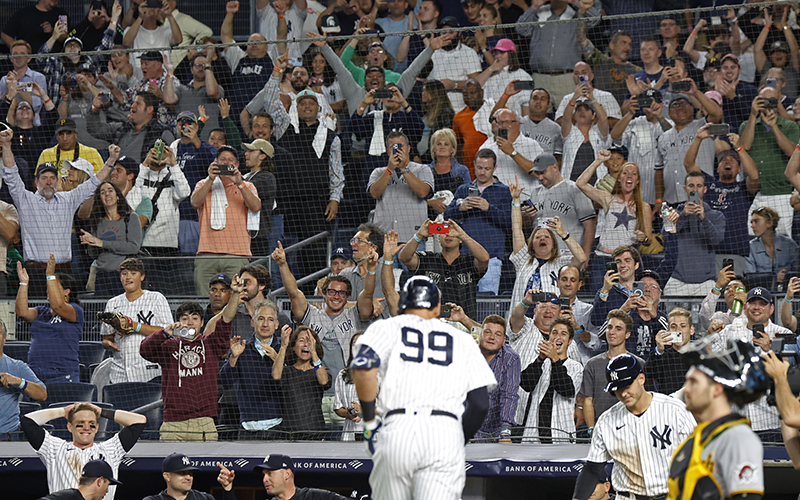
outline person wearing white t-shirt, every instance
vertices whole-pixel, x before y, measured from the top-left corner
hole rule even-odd
[[[180,27],[172,14],[172,9],[169,5],[159,8],[148,7],[148,2],[143,2],[138,5],[140,15],[125,32],[123,39],[124,47],[137,49],[156,48],[175,46],[181,43],[183,39]],[[132,63],[136,77],[141,79],[139,57],[141,53],[137,52],[134,56],[135,60]],[[165,51],[166,58],[170,58],[170,53]]]
[[[511,81],[525,81],[532,82],[532,77],[520,67],[516,46],[510,39],[504,38],[497,41],[496,45],[491,51],[495,58],[493,63],[485,70],[477,76],[476,80],[482,84],[484,91],[484,95],[494,100],[498,100],[502,97],[508,96],[506,106],[517,113],[523,115],[528,114],[528,101],[530,100],[531,90],[522,90],[510,95],[504,92]]]
[[[278,36],[278,24],[280,19],[285,21],[287,31],[286,40],[297,39],[305,39],[303,28],[307,13],[307,4],[306,0],[262,0],[257,0],[256,5],[259,24],[259,32],[268,40],[276,40]],[[308,43],[292,43],[287,46],[289,58],[302,57],[304,51],[308,47]],[[281,55],[277,44],[270,46],[269,54],[273,62]]]
[[[585,97],[590,98],[599,103],[607,113],[609,124],[609,128],[613,128],[617,121],[621,119],[622,113],[619,104],[612,94],[609,92],[594,88],[593,83],[595,76],[590,65],[582,61],[575,64],[573,72],[573,82],[576,86],[580,84],[586,89]],[[560,124],[565,110],[568,104],[573,99],[574,92],[564,96],[561,100],[555,115],[555,121]]]
[[[448,97],[456,114],[465,107],[462,91],[467,80],[477,77],[481,72],[481,65],[479,57],[474,50],[460,42],[460,33],[445,33],[440,37],[451,40],[450,44],[432,54],[433,68],[428,78],[440,80],[448,91]],[[440,21],[438,28],[456,28],[460,27],[459,21],[450,15]]]

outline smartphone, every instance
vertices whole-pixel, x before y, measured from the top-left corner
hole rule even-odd
[[[66,15],[59,15],[58,21],[63,24],[66,25],[68,24],[68,16]]]
[[[618,272],[618,267],[616,262],[610,261],[612,262],[607,262],[606,267],[607,271],[612,271],[616,273]]]
[[[653,98],[651,97],[644,96],[640,96],[638,97],[637,98],[637,103],[640,109],[641,108],[648,108],[652,106],[653,102]]]
[[[479,188],[475,186],[470,186],[468,189],[468,195],[471,196],[478,196],[479,194]]]
[[[536,210],[536,209],[533,203],[530,199],[529,199],[522,201],[522,204],[532,209]]]
[[[540,228],[548,229],[552,229],[553,225],[555,221],[551,218],[543,218],[538,221],[537,227]]]
[[[515,83],[515,90],[521,91],[526,90],[533,90],[535,87],[535,83],[532,81],[518,81],[516,82]]]
[[[669,58],[671,59],[667,59],[665,66],[668,67],[675,67],[676,61],[675,63],[675,59]]]
[[[297,56],[299,57],[290,57],[288,60],[288,64],[293,67],[299,67],[303,65],[303,60],[302,56]]]
[[[107,93],[101,93],[100,96],[101,102],[104,104],[108,104],[111,100],[111,96]]]
[[[776,338],[771,341],[771,350],[777,354],[780,354],[783,350],[784,343],[784,339],[782,338]]]
[[[377,99],[391,98],[393,96],[392,92],[387,89],[376,89],[375,92],[374,97]]]
[[[766,81],[766,86],[775,89],[777,88],[777,79],[775,78],[767,78]]]
[[[33,91],[33,83],[31,82],[25,82],[25,88],[24,86],[25,91],[29,93]]]
[[[724,260],[723,258],[722,265],[723,269],[726,267],[731,266],[731,271],[735,271],[733,265],[734,267],[734,263],[733,259],[729,258],[725,258]]]
[[[587,75],[579,75],[578,77],[579,83],[580,85],[587,84],[589,81],[589,79]]]
[[[401,152],[402,150],[402,144],[398,143],[394,143],[392,146],[392,153],[393,155]]]
[[[498,137],[508,140],[508,129],[506,128],[499,128],[498,131]]]
[[[430,234],[449,234],[449,226],[444,223],[429,223],[428,230]]]
[[[687,81],[679,81],[671,83],[672,90],[675,92],[687,92],[691,91],[692,85],[691,87],[691,82]]]
[[[532,300],[534,303],[547,301],[547,295],[549,295],[545,292],[539,292],[532,294]]]
[[[233,167],[232,165],[222,164],[216,164],[219,169],[219,174],[217,175],[232,176],[233,174]]]
[[[162,160],[164,152],[165,144],[164,140],[159,139],[155,141],[154,148],[156,151],[156,158],[159,162]]]
[[[666,331],[667,337],[666,342],[673,344],[681,344],[683,341],[683,332],[679,331]]]
[[[369,30],[364,33],[366,35],[376,35],[378,34],[378,30]]]
[[[700,199],[700,193],[697,191],[691,191],[689,194],[688,201],[694,203],[699,203]]]
[[[711,19],[711,25],[720,25],[722,24],[722,20],[720,16],[712,16]]]
[[[721,124],[711,124],[708,129],[708,133],[713,136],[725,136],[730,132],[730,128],[728,124],[723,123]]]
[[[773,97],[774,98],[767,98],[763,99],[764,108],[767,109],[777,109],[778,107],[778,99]]]
[[[156,87],[158,86],[158,83],[156,79],[149,79],[148,82],[148,84],[153,86]]]
[[[571,308],[570,298],[560,298],[559,300],[560,304],[560,308],[562,311],[565,310],[570,310]]]
[[[450,318],[451,314],[451,306],[445,304],[441,304],[439,318],[448,319]]]
[[[759,323],[760,324],[755,324],[752,326],[752,330],[753,338],[763,338],[766,334],[764,325]]]
[[[636,295],[640,296],[644,295],[645,287],[645,283],[641,281],[635,281],[632,286],[633,294]]]

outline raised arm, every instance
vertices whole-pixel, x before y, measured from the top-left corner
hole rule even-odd
[[[381,283],[386,305],[389,311],[390,316],[396,316],[399,312],[399,294],[395,287],[395,279],[393,269],[394,259],[398,252],[398,234],[393,230],[384,235],[384,251],[383,260],[381,268]]]
[[[581,191],[585,195],[591,200],[600,205],[604,211],[607,211],[612,198],[611,193],[597,188],[591,185],[589,181],[596,171],[598,167],[611,158],[611,153],[607,150],[602,150],[598,152],[597,157],[582,173],[576,181],[576,185]]]
[[[739,134],[729,133],[728,136],[728,141],[737,152],[740,158],[740,162],[746,176],[746,183],[748,191],[752,194],[756,194],[759,190],[759,174],[754,160],[749,154],[741,145]]]
[[[757,71],[761,73],[767,60],[767,56],[763,49],[772,26],[772,17],[769,13],[769,9],[764,9],[764,25],[754,45],[754,58]]]
[[[281,345],[276,359],[273,364],[272,371],[272,376],[274,380],[279,380],[282,378],[282,374],[285,362],[285,359],[289,343],[292,330],[287,324],[281,330]]]
[[[430,236],[429,229],[430,220],[428,218],[420,227],[412,238],[403,246],[398,255],[401,262],[412,272],[416,272],[419,266],[419,259],[416,253],[419,244],[423,242]]]
[[[490,256],[483,246],[469,235],[465,230],[458,225],[456,221],[448,218],[447,223],[449,227],[450,233],[459,238],[462,243],[466,246],[473,258],[473,264],[479,271],[484,272],[488,267]]]
[[[366,262],[367,276],[365,276],[363,289],[359,294],[357,298],[357,306],[360,317],[362,321],[369,321],[372,317],[374,310],[373,296],[376,283],[376,273],[379,261],[379,256],[375,250],[371,250]]]
[[[795,149],[788,162],[785,170],[785,175],[794,188],[795,189],[800,191],[800,173],[798,173],[800,169],[800,150]]]
[[[515,175],[515,183],[509,183],[512,198],[511,211],[512,239],[512,253],[518,253],[526,244],[522,223],[521,198],[521,193],[524,188],[519,185],[518,176]]]
[[[793,313],[793,307],[791,303],[795,295],[800,289],[800,281],[796,278],[792,278],[787,285],[785,300],[781,302],[780,316],[782,325],[795,333],[797,329],[797,319]]]
[[[221,25],[220,36],[221,42],[226,44],[234,42],[233,33],[233,22],[235,14],[239,11],[239,4],[238,0],[234,0],[232,1],[228,1],[226,5],[226,14]]]
[[[289,296],[294,318],[297,322],[301,322],[305,315],[308,307],[308,303],[306,298],[302,291],[298,287],[297,282],[288,265],[282,243],[278,240],[278,245],[272,254],[273,261],[278,264],[283,284],[286,291]]]
[[[701,167],[696,162],[697,155],[702,141],[710,137],[708,130],[711,124],[707,123],[698,130],[689,147],[684,158],[684,166],[687,172],[697,172],[701,171]]]
[[[47,294],[50,305],[54,313],[69,322],[75,322],[77,319],[77,314],[73,306],[67,302],[59,289],[59,283],[55,276],[55,257],[51,253],[46,266],[47,288]],[[77,290],[71,290],[70,295],[77,293]]]

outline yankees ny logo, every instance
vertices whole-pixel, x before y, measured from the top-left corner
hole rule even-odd
[[[143,311],[139,311],[137,315],[137,321],[144,324],[148,325],[152,324],[151,323],[152,318],[153,320],[154,314],[151,310],[146,313]]]
[[[671,432],[672,430],[669,425],[665,425],[663,432],[659,433],[655,426],[651,429],[650,434],[653,439],[653,447],[658,448],[660,442],[661,450],[665,450],[667,446],[671,445]]]

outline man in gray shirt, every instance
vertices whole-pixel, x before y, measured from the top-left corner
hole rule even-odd
[[[574,182],[562,177],[559,166],[554,156],[549,154],[542,154],[534,160],[531,175],[537,177],[543,187],[532,200],[537,211],[536,221],[541,224],[546,218],[559,217],[564,228],[576,241],[580,242],[586,255],[590,255],[595,234],[596,224],[596,214],[591,202],[579,189]]]
[[[549,93],[546,89],[538,88],[531,93],[528,110],[528,115],[523,117],[520,121],[520,130],[523,135],[537,141],[545,153],[553,155],[558,159],[562,156],[563,140],[560,126],[554,121],[547,117],[548,112],[552,106]]]

